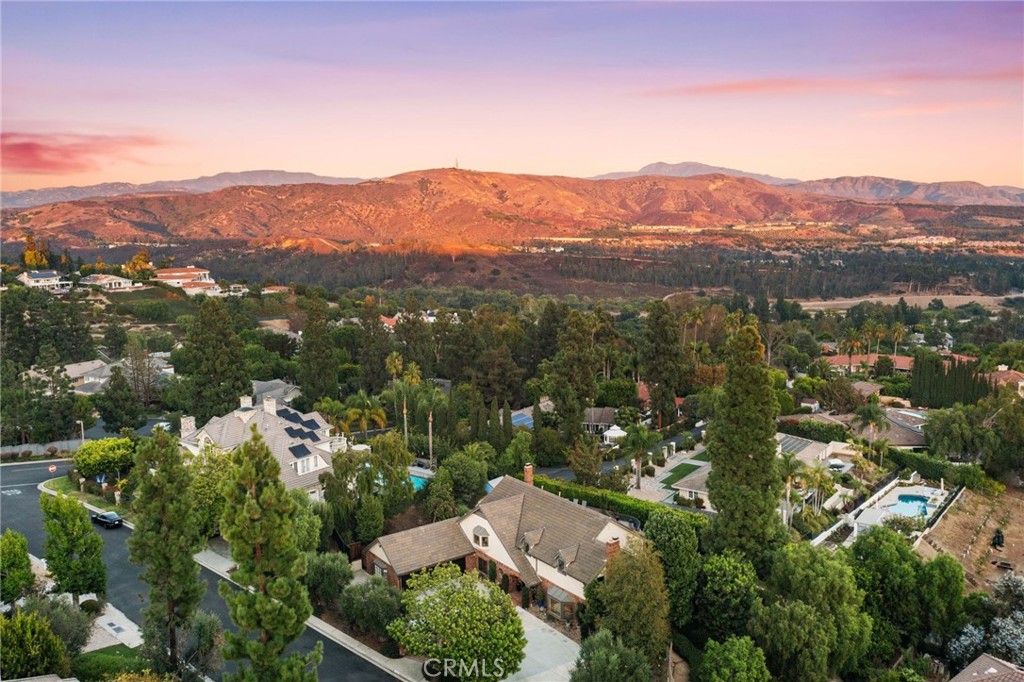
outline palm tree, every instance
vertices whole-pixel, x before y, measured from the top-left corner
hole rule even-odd
[[[885,337],[885,328],[873,319],[869,319],[862,325],[861,332],[867,342],[868,351],[870,352],[871,345],[871,341],[876,341],[876,355],[878,352],[880,341]]]
[[[419,402],[421,409],[427,412],[428,420],[428,449],[430,464],[432,470],[434,465],[433,444],[433,428],[434,414],[435,410],[441,409],[444,405],[446,398],[442,390],[433,384],[428,384],[422,391],[419,398]]]
[[[347,413],[345,422],[348,428],[353,424],[358,424],[363,435],[363,441],[367,440],[368,423],[372,422],[380,428],[385,428],[387,421],[386,412],[381,406],[380,402],[375,396],[371,396],[361,389],[358,393],[350,396],[346,401]]]
[[[864,343],[857,329],[851,326],[847,329],[844,337],[839,343],[840,352],[847,354],[849,362],[849,373],[853,375],[853,362],[852,358],[854,354],[859,353],[864,347]]]
[[[402,396],[402,406],[404,439],[405,443],[408,447],[409,436],[408,429],[408,398],[410,391],[414,391],[420,383],[421,378],[420,371],[416,362],[411,362],[403,375],[402,381],[398,383],[399,390]]]
[[[884,455],[889,447],[889,443],[888,439],[882,438],[873,442],[870,449],[878,458],[880,467],[884,464]]]
[[[859,407],[855,410],[854,417],[852,423],[857,426],[859,434],[867,428],[869,432],[868,442],[873,442],[876,428],[884,428],[887,422],[885,412],[874,399],[866,404]]]
[[[385,363],[386,371],[391,375],[392,381],[391,385],[393,396],[393,401],[394,413],[397,419],[398,410],[397,403],[397,394],[396,387],[398,376],[403,372],[403,358],[397,351],[393,351],[385,358]]]
[[[827,495],[831,495],[834,490],[834,480],[831,472],[820,463],[806,471],[803,477],[804,482],[813,493],[813,505],[816,513],[820,513]]]
[[[693,351],[696,355],[697,333],[698,328],[704,324],[704,313],[702,308],[698,306],[693,309],[690,313],[690,320],[693,324]]]
[[[313,409],[318,412],[336,429],[350,436],[349,423],[346,421],[347,417],[347,409],[345,405],[338,400],[328,397],[323,397],[313,405]]]
[[[649,430],[645,424],[634,424],[627,427],[624,446],[627,452],[631,451],[634,455],[636,466],[636,489],[640,488],[644,456],[649,448],[661,441],[661,434]]]
[[[907,329],[902,323],[896,322],[890,327],[889,334],[894,342],[894,347],[893,354],[896,355],[899,343],[906,337]]]
[[[779,461],[779,470],[786,484],[785,496],[783,501],[785,506],[784,513],[784,518],[788,527],[792,527],[792,518],[791,499],[793,483],[799,480],[804,469],[804,464],[797,458],[795,452],[782,452]]]

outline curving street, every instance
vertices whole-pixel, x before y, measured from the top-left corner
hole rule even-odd
[[[71,465],[70,461],[4,464],[0,469],[0,527],[13,529],[27,537],[30,553],[42,558],[45,535],[39,501],[38,484],[50,478],[66,474]],[[131,530],[127,528],[109,530],[97,528],[104,541],[103,553],[108,575],[108,601],[136,623],[142,624],[141,613],[147,602],[148,586],[139,579],[141,568],[129,562],[126,541]],[[318,640],[323,642],[323,660],[318,669],[320,680],[335,680],[347,682],[376,682],[395,678],[353,652],[307,628],[292,646],[292,650],[304,652],[312,650]],[[221,578],[204,567],[200,575],[208,586],[200,608],[217,614],[226,627],[232,627],[226,606],[216,590]],[[52,464],[57,467],[56,473],[50,473],[48,467]]]

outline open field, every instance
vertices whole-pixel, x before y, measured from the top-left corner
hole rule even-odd
[[[902,297],[910,306],[917,305],[924,308],[935,298],[941,299],[947,307],[955,307],[976,302],[988,308],[998,309],[1006,296],[965,295],[940,295],[917,294],[909,295],[868,296],[854,299],[840,299],[823,301],[815,300],[798,300],[804,310],[812,311],[817,310],[845,310],[862,302],[878,303],[890,305],[895,305]]]
[[[940,552],[949,553],[963,565],[970,589],[990,591],[994,582],[1007,572],[993,565],[991,561],[1002,560],[1010,562],[1019,574],[1024,568],[1024,490],[1010,489],[1001,496],[991,499],[967,490],[945,514],[918,549],[923,556],[930,557]],[[996,528],[1001,528],[1005,536],[1005,545],[1000,552],[992,549],[990,543]]]

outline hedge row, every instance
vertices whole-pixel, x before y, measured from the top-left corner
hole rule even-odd
[[[703,653],[702,649],[698,647],[684,635],[678,632],[673,632],[672,637],[672,641],[673,649],[689,664],[689,680],[692,682],[700,682],[700,672],[702,665]]]
[[[778,424],[778,431],[784,433],[820,442],[827,443],[833,441],[846,441],[847,437],[846,427],[840,424],[829,424],[813,419],[796,420],[792,419],[781,419]]]
[[[977,492],[989,495],[999,492],[1001,484],[987,477],[977,464],[955,465],[945,460],[936,458],[927,454],[893,448],[889,448],[885,456],[901,469],[918,472],[923,478],[935,481],[943,479],[948,487],[963,485]]]
[[[589,506],[636,518],[641,524],[645,524],[650,514],[655,510],[667,508],[661,504],[631,497],[625,494],[584,486],[574,483],[535,474],[534,485],[544,490],[568,499],[586,501]],[[710,523],[708,516],[677,510],[677,513],[685,515],[692,526],[698,532]]]

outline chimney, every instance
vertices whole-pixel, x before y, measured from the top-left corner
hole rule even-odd
[[[277,410],[277,406],[276,401],[273,397],[265,397],[263,400],[263,409],[265,413],[272,414],[276,414]]]
[[[534,486],[534,476],[533,478],[534,468],[531,463],[524,464],[523,474],[524,472],[524,482],[529,485]]]
[[[195,416],[182,416],[180,420],[180,436],[184,437],[196,431]]]
[[[618,554],[620,550],[620,542],[618,537],[614,537],[614,538],[606,543],[606,561],[610,560]]]
[[[244,395],[240,397],[240,408],[252,408],[253,404],[252,396]]]

